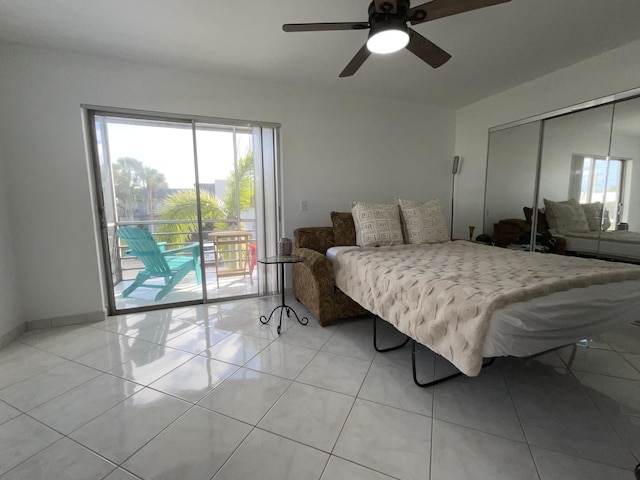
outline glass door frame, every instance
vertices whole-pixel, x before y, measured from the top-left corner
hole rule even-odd
[[[280,137],[280,124],[260,121],[252,121],[191,115],[173,114],[90,105],[81,105],[86,123],[85,127],[89,144],[90,164],[92,168],[93,188],[100,248],[103,285],[108,303],[108,315],[114,315],[164,309],[174,307],[213,303],[242,298],[247,298],[276,293],[279,291],[277,275],[270,275],[258,271],[259,293],[230,297],[208,298],[206,281],[202,281],[202,294],[201,299],[122,309],[116,307],[112,270],[111,265],[112,261],[109,250],[109,230],[110,226],[106,217],[105,196],[102,186],[103,181],[100,166],[100,154],[95,125],[96,117],[106,116],[163,122],[171,122],[189,125],[192,131],[193,158],[195,171],[197,216],[200,248],[200,263],[204,267],[204,257],[201,213],[196,135],[196,124],[223,125],[235,129],[235,127],[269,129],[273,129],[273,142],[271,155],[262,154],[259,160],[254,157],[256,184],[256,196],[261,192],[260,199],[256,198],[256,229],[263,232],[259,244],[260,254],[271,254],[272,246],[264,244],[278,238],[283,229],[282,208]],[[264,157],[269,157],[273,163],[268,166],[273,179],[271,196],[266,194],[264,186],[257,181],[259,175],[265,173]],[[266,205],[267,197],[273,201],[273,205]],[[261,205],[262,212],[258,215],[258,205]]]

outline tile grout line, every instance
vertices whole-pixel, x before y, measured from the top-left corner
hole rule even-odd
[[[624,438],[620,434],[611,421],[608,415],[602,410],[589,391],[589,389],[586,389],[575,373],[574,369],[569,366],[560,355],[558,355],[577,383],[592,403],[595,408],[601,415],[614,434],[627,449],[631,456],[637,460],[640,460],[640,459],[634,452],[634,450]],[[627,381],[636,382],[636,380],[593,372],[576,369],[577,371],[593,375],[597,375]],[[614,352],[620,358],[631,365],[635,370],[635,366],[631,364],[627,360],[620,352],[609,343],[605,342],[611,350],[604,350]],[[617,465],[613,465],[591,459],[587,459],[608,466],[618,467]],[[581,458],[574,455],[570,455],[576,458]],[[592,347],[586,346],[587,350]]]
[[[329,454],[330,455],[327,464],[327,466],[332,456],[336,456],[337,458],[341,458],[346,461],[359,465],[370,470],[378,472],[384,475],[388,474],[373,469],[368,466],[362,465],[358,463],[339,456],[334,453],[338,442],[342,434],[356,403],[359,399],[364,400],[359,397],[367,377],[369,374],[373,366],[373,363],[378,352],[376,352],[371,360],[367,371],[363,377],[357,392],[356,393],[352,404],[347,414]],[[324,469],[323,472],[324,475]]]
[[[328,453],[311,446],[303,443],[280,434],[259,428],[258,426],[263,419],[274,409],[276,405],[282,398],[292,387],[296,383],[303,385],[307,385],[302,382],[297,382],[297,380],[304,371],[317,355],[320,351],[319,348],[303,368],[294,379],[286,378],[270,373],[257,370],[253,370],[265,375],[271,375],[291,382],[287,388],[282,392],[271,406],[256,423],[256,425],[252,425],[252,429],[238,446],[233,451],[211,478],[210,480],[213,480],[215,477],[231,459],[237,451],[247,440],[250,435],[257,429],[280,437],[298,443],[307,447],[315,449],[324,453]],[[246,368],[251,371],[252,369],[246,366],[249,362],[270,345],[278,339],[276,338],[259,352],[248,360],[241,368]],[[320,477],[321,478],[332,454],[329,451],[327,462],[323,468]],[[291,345],[284,342],[280,342],[286,345]],[[327,341],[331,338],[330,336]]]
[[[431,480],[433,476],[434,445],[434,434],[435,414],[435,410],[437,389],[438,385],[434,385],[432,392],[431,422],[430,442],[429,457],[429,475],[427,480]],[[434,356],[434,378],[435,380],[436,368],[436,364],[437,356]]]
[[[33,417],[28,413],[16,408],[20,413],[17,418],[22,415],[32,420],[61,435],[62,437],[52,443],[52,444],[37,452],[17,465],[11,468],[12,470],[40,453],[44,450],[60,442],[63,438],[67,438],[76,444],[89,451],[96,454],[100,458],[116,466],[107,476],[114,472],[116,469],[121,468],[129,472],[121,466],[128,461],[141,450],[163,433],[197,406],[204,410],[214,412],[215,414],[223,416],[248,425],[251,427],[247,435],[239,442],[214,474],[213,479],[236,453],[240,447],[246,443],[248,438],[254,433],[256,429],[284,438],[293,442],[324,453],[328,453],[328,458],[321,472],[320,477],[325,474],[332,456],[342,459],[343,458],[333,453],[348,420],[353,411],[356,401],[358,401],[367,377],[372,372],[377,353],[369,363],[368,368],[361,381],[350,408],[341,427],[335,442],[334,442],[330,452],[326,452],[322,450],[294,439],[290,439],[283,435],[268,431],[257,426],[291,388],[294,383],[302,385],[308,385],[312,387],[343,395],[352,396],[341,392],[337,392],[329,388],[321,387],[305,383],[300,381],[300,377],[322,350],[327,343],[333,338],[340,329],[340,328],[334,330],[324,343],[318,348],[314,348],[315,352],[302,369],[293,380],[286,378],[287,381],[291,382],[279,396],[263,416],[257,421],[255,425],[234,418],[203,406],[198,403],[211,394],[223,384],[241,368],[248,368],[246,364],[252,360],[270,345],[277,341],[278,337],[274,338],[263,348],[241,366],[228,362],[224,362],[237,367],[232,374],[227,376],[201,398],[193,402],[184,400],[176,395],[163,392],[163,394],[187,403],[188,406],[186,410],[167,425],[119,464],[110,460],[70,437],[72,433],[93,420],[98,417],[92,418],[79,427],[74,430],[68,435],[61,433],[37,419]],[[500,373],[515,412],[526,443],[536,471],[538,478],[542,478],[538,468],[538,464],[532,450],[535,447],[549,452],[563,455],[580,460],[588,460],[606,466],[621,469],[620,465],[614,465],[600,461],[592,460],[586,457],[581,457],[574,454],[569,454],[561,452],[548,448],[531,444],[523,423],[523,418],[515,403],[512,387],[517,384],[511,385],[507,378],[505,372]],[[30,344],[23,343],[23,345],[40,350],[48,354],[62,359],[67,362],[71,362],[98,371],[98,375],[91,378],[82,383],[39,405],[42,405],[76,389],[100,377],[101,374],[105,373],[121,380],[139,385],[143,387],[138,391],[121,400],[101,414],[99,416],[127,401],[132,396],[146,389],[154,391],[161,391],[154,388],[149,385],[141,384],[132,380],[122,377],[101,369],[80,363],[75,359],[69,359]],[[594,405],[596,409],[606,420],[607,425],[614,431],[621,441],[631,452],[634,457],[633,452],[629,445],[622,439],[621,435],[613,426],[610,419],[596,402],[592,394],[581,384],[576,375],[580,370],[575,371],[565,366],[571,375],[576,381],[580,387],[580,389]],[[436,390],[434,387],[433,392],[433,399],[431,407],[430,463],[429,470],[429,479],[433,476],[434,419],[436,394]],[[194,358],[204,355],[185,352],[190,354],[191,358],[180,364],[154,381],[155,382],[184,365]],[[405,412],[417,414],[408,410],[381,403],[367,400],[366,401]],[[587,372],[596,375],[602,375],[614,379],[620,379],[631,382],[635,380],[597,373]],[[495,436],[501,438],[508,438],[473,428],[471,429],[481,433]],[[271,373],[258,371],[262,374],[269,375],[278,378],[285,378]],[[622,357],[625,362],[630,363],[617,350],[613,349],[616,353],[618,357]],[[135,338],[122,333],[115,332],[111,332],[123,337]],[[46,373],[50,369],[27,378],[21,381]],[[327,352],[332,354],[352,358],[347,355],[343,355],[338,353]],[[360,465],[373,471],[378,471],[366,465]],[[297,346],[299,345],[281,342],[288,346]],[[359,463],[344,459],[344,460],[360,466]],[[164,346],[166,344],[160,344],[152,343],[156,345]],[[12,404],[7,403],[10,407],[15,408]],[[562,363],[566,364],[565,360],[561,359]],[[434,370],[437,364],[434,360]],[[0,476],[0,478],[4,477],[6,472]],[[37,406],[29,410],[30,411],[39,407]],[[446,422],[456,425],[454,422]],[[63,342],[70,340],[66,338]],[[245,335],[252,335],[239,332]],[[213,359],[211,356],[206,358]],[[199,326],[196,324],[194,328]],[[188,333],[184,332],[180,335]],[[61,365],[56,365],[55,368]],[[428,415],[423,416],[428,417]]]
[[[572,375],[581,388],[592,403],[595,408],[601,415],[614,434],[627,449],[631,456],[637,460],[640,460],[636,454],[635,456],[634,450],[630,444],[623,438],[615,427],[608,415],[602,410],[599,404],[595,400],[592,393],[585,387],[572,369],[570,369]],[[589,460],[606,465],[621,468],[618,466],[605,463],[597,460],[589,459]],[[612,378],[634,382],[634,380],[625,378],[608,376]],[[602,375],[597,373],[584,371],[583,373],[594,375]],[[620,357],[624,359],[615,349],[614,350]],[[601,376],[607,376],[606,374]],[[581,458],[580,456],[575,458]]]
[[[503,373],[501,376],[512,404],[515,413],[522,431],[528,451],[537,475],[539,480],[543,480],[540,474],[538,464],[532,450],[530,442],[519,411],[515,401],[513,395],[511,388],[507,379]]]

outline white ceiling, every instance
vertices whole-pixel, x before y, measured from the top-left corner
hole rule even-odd
[[[640,0],[519,0],[418,25],[413,28],[454,56],[449,62],[438,69],[433,69],[406,50],[387,56],[372,56],[353,77],[340,79],[338,75],[366,40],[367,31],[283,33],[282,23],[367,21],[368,0],[101,0],[0,0],[0,40],[97,53],[171,66],[322,89],[413,101],[453,108],[458,108],[548,73],[640,38]],[[424,2],[413,0],[413,6]]]

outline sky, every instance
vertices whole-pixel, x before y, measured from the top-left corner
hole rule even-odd
[[[195,181],[195,173],[191,125],[186,123],[185,128],[114,123],[110,121],[108,125],[108,136],[111,160],[113,164],[121,157],[132,157],[165,175],[169,188],[193,188]],[[200,183],[213,183],[217,180],[225,180],[233,168],[233,137],[231,132],[204,130],[196,129]],[[251,149],[251,134],[238,133],[237,137],[238,141],[238,154],[242,155]]]

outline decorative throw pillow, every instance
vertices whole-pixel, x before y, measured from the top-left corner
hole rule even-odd
[[[564,234],[572,232],[577,232],[582,233],[589,232],[589,226],[584,211],[579,203],[575,199],[559,202],[554,202],[544,198],[546,216],[551,228],[556,230],[560,234]]]
[[[331,211],[331,218],[333,226],[334,240],[335,246],[349,246],[356,245],[356,233],[353,215],[351,212],[341,212]]]
[[[601,202],[593,202],[595,203],[584,204],[580,204],[584,212],[590,231],[599,231],[601,227],[601,217],[603,206]]]
[[[418,202],[400,199],[397,199],[400,209],[402,219],[406,242],[410,244],[439,243],[450,241],[446,223],[438,200],[436,199],[424,202]]]
[[[403,239],[399,216],[397,205],[371,204],[360,202],[353,202],[352,213],[355,226],[356,236],[356,244],[361,247],[380,246],[390,246],[403,244]]]

